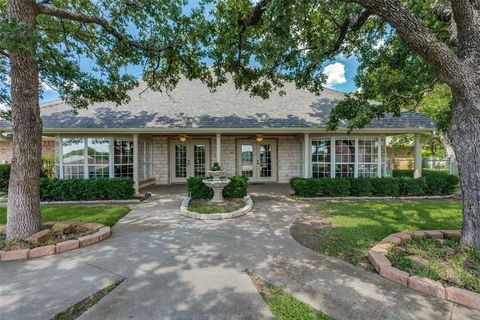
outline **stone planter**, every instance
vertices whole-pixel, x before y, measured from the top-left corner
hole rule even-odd
[[[480,310],[480,294],[464,289],[445,285],[437,281],[422,277],[412,275],[393,266],[386,256],[392,248],[413,237],[443,239],[444,237],[460,239],[462,233],[457,230],[438,230],[430,231],[406,231],[393,234],[385,238],[368,252],[368,259],[373,265],[380,276],[384,278],[427,295],[430,295],[475,309]]]
[[[229,219],[239,217],[244,215],[248,212],[253,208],[253,201],[249,194],[244,198],[245,206],[238,210],[232,212],[224,213],[217,213],[205,214],[193,212],[188,210],[188,206],[191,200],[191,197],[185,197],[182,202],[179,213],[185,216],[196,219],[201,220],[214,220]]]

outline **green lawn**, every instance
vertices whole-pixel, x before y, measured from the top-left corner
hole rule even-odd
[[[83,206],[79,205],[71,206],[61,205],[63,206],[42,206],[41,211],[42,222],[72,220],[76,221],[100,223],[108,226],[112,226],[121,218],[127,214],[130,210],[128,207],[122,206]],[[5,224],[7,219],[6,208],[0,206],[0,224]]]
[[[367,251],[377,242],[390,234],[404,230],[460,229],[462,219],[461,212],[462,204],[460,200],[426,200],[416,201],[404,200],[361,201],[349,202],[345,201],[316,203],[312,204],[322,223],[313,226],[296,224],[292,228],[292,235],[302,243],[316,251],[345,260],[353,264],[369,267],[366,256]]]
[[[258,291],[268,306],[275,319],[282,320],[334,320],[333,318],[316,309],[313,308],[309,305],[297,299],[279,288],[274,286],[260,278],[255,274],[247,271]]]

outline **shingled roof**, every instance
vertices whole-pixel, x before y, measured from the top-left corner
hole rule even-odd
[[[143,84],[131,92],[131,100],[128,104],[120,106],[108,102],[95,104],[85,110],[81,110],[75,116],[70,107],[62,101],[54,101],[41,105],[41,113],[44,129],[78,129],[82,128],[95,129],[125,129],[146,128],[150,129],[219,128],[300,128],[324,128],[333,107],[345,97],[343,93],[327,89],[317,96],[305,90],[296,89],[294,85],[289,83],[285,87],[286,95],[281,96],[276,93],[271,94],[269,99],[252,97],[246,92],[236,90],[232,83],[221,86],[213,93],[198,80],[182,80],[176,88],[168,94],[148,90],[144,92]],[[371,124],[369,128],[408,129],[432,129],[436,127],[429,118],[416,112],[408,112],[399,117],[388,116]],[[0,119],[0,129],[10,127],[10,122]]]

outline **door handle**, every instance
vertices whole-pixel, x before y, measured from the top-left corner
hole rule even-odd
[[[190,165],[190,160],[187,160],[187,165]]]

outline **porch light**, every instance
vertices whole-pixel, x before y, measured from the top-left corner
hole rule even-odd
[[[185,135],[180,135],[179,138],[180,141],[183,142],[187,141],[187,136]]]
[[[263,139],[263,135],[259,134],[257,134],[256,137],[256,141],[258,142],[262,142],[264,138]]]

